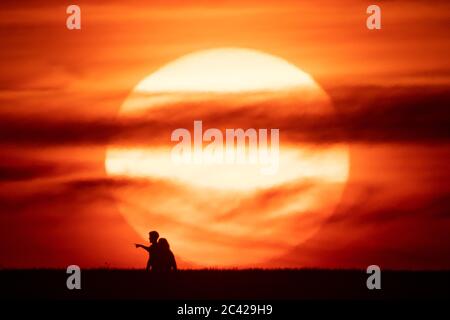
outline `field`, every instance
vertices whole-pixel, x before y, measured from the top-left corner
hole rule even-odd
[[[65,270],[52,269],[52,270],[38,269],[34,270],[0,270],[1,299],[60,299],[65,300],[80,299],[84,300],[109,299],[137,299],[214,300],[218,299],[227,300],[272,300],[359,299],[368,300],[389,299],[450,299],[450,271],[435,272],[415,271],[381,271],[381,290],[368,290],[366,286],[367,274],[362,270],[281,269],[277,270],[183,270],[168,274],[149,273],[139,270],[99,269],[81,270],[81,290],[68,290],[66,286],[67,275]]]

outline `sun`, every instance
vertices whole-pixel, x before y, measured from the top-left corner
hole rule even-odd
[[[322,222],[336,207],[348,178],[349,166],[348,146],[344,145],[332,145],[320,146],[296,140],[296,132],[301,126],[302,117],[334,114],[332,104],[327,94],[311,76],[285,60],[256,50],[233,48],[221,48],[201,51],[186,55],[160,68],[138,83],[123,104],[119,115],[120,119],[150,119],[155,128],[152,132],[156,135],[146,145],[110,146],[106,152],[105,167],[109,175],[141,182],[116,196],[121,199],[120,209],[127,221],[143,236],[151,229],[156,229],[169,240],[176,254],[184,260],[203,266],[249,266],[275,258],[306,239],[319,229]],[[276,175],[263,175],[257,165],[226,163],[205,164],[191,163],[180,165],[172,161],[171,154],[174,144],[169,133],[181,127],[189,129],[198,119],[208,128],[257,128],[278,128],[280,133]]]
[[[300,86],[315,86],[315,82],[311,77],[283,59],[258,51],[246,49],[225,48],[219,49],[207,50],[187,55],[163,67],[142,81],[136,86],[135,91],[147,93],[154,92],[234,92],[277,90]]]

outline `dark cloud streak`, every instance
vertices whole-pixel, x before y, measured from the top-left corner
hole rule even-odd
[[[450,87],[399,87],[397,88],[349,88],[331,92],[337,111],[337,115],[323,115],[303,114],[297,116],[272,114],[264,115],[261,110],[268,105],[255,104],[254,106],[221,111],[220,106],[206,108],[202,105],[175,105],[168,111],[156,110],[147,117],[132,119],[105,118],[95,119],[61,118],[50,115],[42,118],[18,116],[7,114],[3,115],[0,130],[0,145],[43,146],[98,145],[118,144],[134,145],[170,144],[170,133],[178,127],[192,129],[192,121],[197,119],[203,121],[205,128],[209,126],[218,128],[232,124],[234,128],[280,128],[281,138],[294,143],[329,143],[346,142],[371,143],[448,143],[450,139]]]

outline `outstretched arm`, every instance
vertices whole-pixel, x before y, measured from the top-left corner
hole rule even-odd
[[[135,244],[135,247],[138,248],[142,248],[146,250],[146,251],[150,251],[149,250],[150,247],[147,247],[141,244]]]

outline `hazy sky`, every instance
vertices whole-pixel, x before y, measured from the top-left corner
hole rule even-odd
[[[104,156],[108,144],[163,135],[164,129],[154,124],[165,119],[122,121],[116,118],[120,106],[137,83],[163,65],[182,55],[198,50],[220,47],[238,47],[251,48],[282,57],[311,75],[330,96],[336,109],[337,117],[308,117],[299,126],[296,119],[282,121],[284,128],[297,143],[308,143],[318,148],[331,143],[341,143],[350,146],[350,175],[340,203],[318,232],[287,255],[283,253],[261,266],[364,267],[371,264],[394,268],[450,268],[450,182],[449,165],[450,45],[449,38],[450,4],[446,1],[378,1],[382,11],[382,30],[370,32],[365,26],[367,2],[355,1],[264,1],[221,1],[217,2],[165,1],[112,1],[107,5],[100,1],[78,1],[82,11],[82,31],[68,31],[65,26],[65,6],[59,1],[2,1],[0,16],[0,142],[2,153],[0,160],[0,267],[66,266],[72,264],[93,266],[139,267],[145,265],[145,256],[133,248],[133,242],[141,242],[145,234],[139,234],[127,224],[118,207],[117,193],[139,185],[139,180],[110,178],[104,171]],[[281,199],[290,195],[285,186],[273,191]],[[267,204],[266,193],[254,205],[262,210]],[[212,119],[220,112],[208,114]]]

